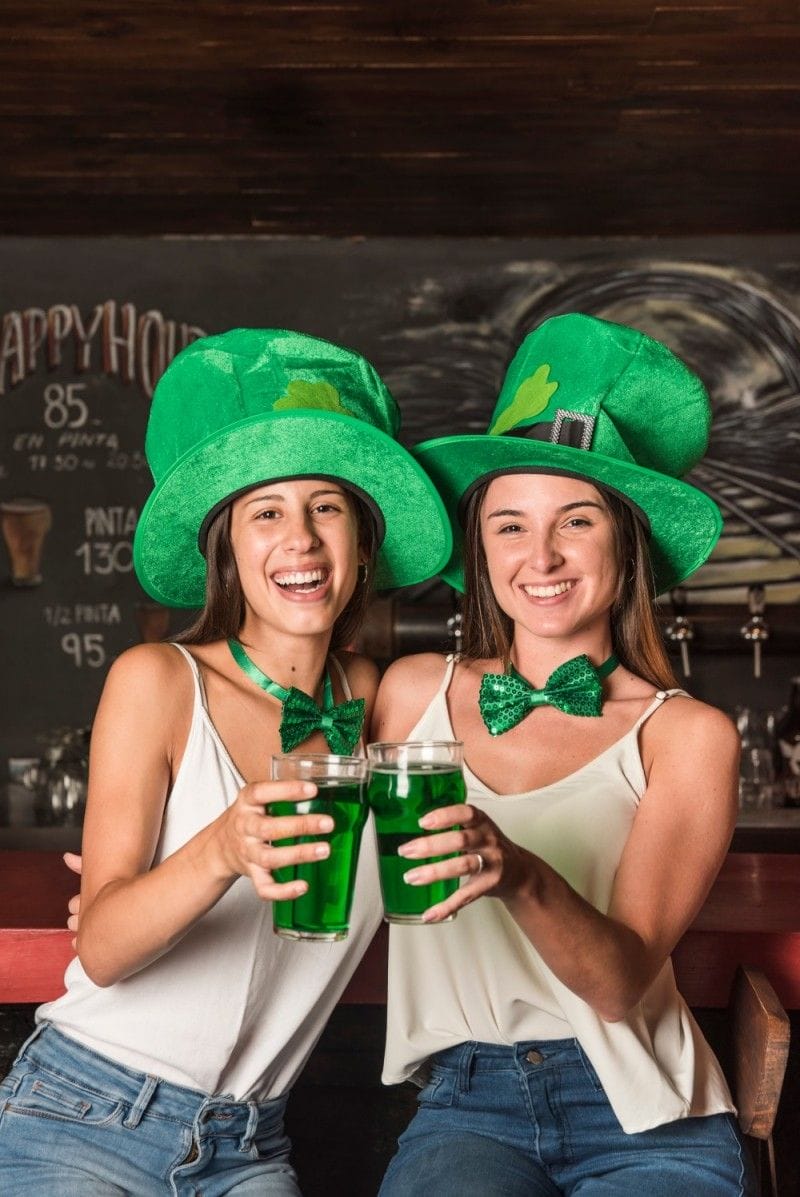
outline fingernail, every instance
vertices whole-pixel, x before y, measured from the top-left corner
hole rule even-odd
[[[403,878],[406,883],[412,885],[420,884],[419,877],[419,872],[416,870],[410,870],[403,875]]]
[[[421,827],[428,828],[435,825],[436,818],[434,812],[428,812],[420,818],[418,822]]]
[[[321,832],[331,832],[334,828],[334,821],[332,817],[326,815],[320,818],[319,828]]]
[[[320,858],[324,858],[328,857],[330,850],[329,844],[319,844],[315,846],[314,853],[315,857]]]
[[[308,796],[314,796],[317,788],[315,784],[308,782],[303,782],[302,787],[303,793]]]

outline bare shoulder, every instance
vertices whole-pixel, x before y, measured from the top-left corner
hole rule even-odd
[[[354,697],[364,697],[369,702],[373,702],[378,688],[379,674],[377,666],[370,658],[357,653],[338,649],[334,655],[344,669],[348,684]]]
[[[143,729],[151,727],[153,736],[160,740],[166,738],[171,742],[188,724],[193,702],[193,681],[189,666],[183,656],[174,646],[164,643],[148,643],[135,646],[121,654],[113,663],[108,673],[95,720],[95,729],[134,722]]]
[[[440,654],[428,653],[399,658],[390,665],[381,679],[375,709],[373,732],[375,738],[390,739],[403,739],[417,721],[436,693],[442,681],[447,663],[446,658]]]
[[[732,720],[720,709],[687,695],[673,695],[657,713],[657,718],[652,719],[644,726],[649,727],[654,741],[677,745],[691,743],[697,744],[713,742],[723,747],[728,745],[739,747],[739,734]]]
[[[147,643],[134,646],[121,654],[113,663],[108,674],[106,686],[114,690],[123,690],[133,697],[142,697],[156,693],[163,699],[163,686],[191,689],[191,676],[189,667],[182,654],[172,645],[165,643]]]
[[[423,704],[430,700],[441,682],[448,659],[437,653],[425,653],[403,657],[396,660],[388,667],[381,681],[381,690],[385,689],[387,693],[394,693],[397,689],[412,685],[419,694]]]
[[[740,737],[735,725],[723,711],[702,701],[683,695],[674,695],[643,725],[641,736],[642,755],[648,775],[653,765],[660,775],[668,774],[674,777],[713,770],[719,778],[737,771],[740,748]]]

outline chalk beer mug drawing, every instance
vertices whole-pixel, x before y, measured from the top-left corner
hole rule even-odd
[[[11,580],[13,585],[19,587],[31,587],[42,583],[41,560],[44,541],[52,523],[51,508],[46,502],[33,498],[18,498],[0,502],[0,522],[11,565]]]

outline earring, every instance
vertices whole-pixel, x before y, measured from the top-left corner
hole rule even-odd
[[[360,583],[364,584],[367,582],[368,576],[368,566],[366,563],[362,563],[359,567],[358,575]]]

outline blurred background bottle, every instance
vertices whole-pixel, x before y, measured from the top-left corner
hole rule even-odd
[[[800,807],[800,676],[792,678],[788,707],[777,723],[775,729],[776,749],[775,756],[776,778],[781,787],[786,806]]]

